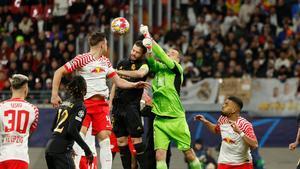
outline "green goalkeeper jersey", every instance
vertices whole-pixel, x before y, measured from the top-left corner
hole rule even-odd
[[[183,71],[182,66],[168,57],[168,56],[158,44],[154,44],[153,49],[154,54],[161,62],[156,61],[153,57],[147,57],[147,61],[151,71],[155,73],[155,76],[152,82],[153,98],[153,105],[152,112],[159,116],[178,117],[185,117],[185,113],[184,109],[180,100],[180,90],[183,79]]]

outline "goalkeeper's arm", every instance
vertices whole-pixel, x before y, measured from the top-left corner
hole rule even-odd
[[[140,28],[140,33],[142,33],[143,34],[145,38],[143,42],[146,41],[147,44],[144,43],[144,45],[148,50],[152,52],[152,48],[156,57],[160,59],[162,63],[164,63],[169,69],[173,69],[176,66],[173,60],[169,58],[169,57],[161,47],[152,39],[150,34],[148,30],[148,27],[144,25],[141,25]],[[151,45],[148,41],[149,41],[150,38],[152,41]]]

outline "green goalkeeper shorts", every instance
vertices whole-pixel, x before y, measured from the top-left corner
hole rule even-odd
[[[156,117],[154,121],[154,142],[155,150],[160,149],[167,150],[171,140],[174,141],[177,146],[178,150],[185,151],[190,149],[191,139],[189,128],[185,118],[165,118],[157,116]]]

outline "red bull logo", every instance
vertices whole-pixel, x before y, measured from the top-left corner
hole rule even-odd
[[[228,138],[223,138],[223,141],[227,142],[229,144],[235,144],[235,141],[227,137]]]
[[[100,73],[105,71],[99,67],[97,67],[90,72],[95,73]]]

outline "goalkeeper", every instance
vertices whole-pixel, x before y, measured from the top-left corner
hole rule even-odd
[[[183,70],[179,63],[179,51],[172,49],[170,49],[167,54],[163,50],[150,36],[147,26],[141,25],[140,31],[144,36],[143,44],[147,49],[147,63],[151,71],[155,73],[155,76],[152,83],[153,97],[153,105],[152,112],[156,115],[153,126],[154,128],[154,147],[156,151],[156,157],[157,169],[167,169],[166,158],[166,153],[168,149],[168,146],[171,140],[175,142],[179,150],[183,151],[186,159],[188,160],[190,169],[200,169],[201,165],[195,154],[191,148],[191,138],[190,133],[185,116],[185,111],[181,103],[179,95],[180,95],[180,90],[183,79]],[[152,50],[156,57],[160,60],[160,62],[156,61],[152,54]]]

